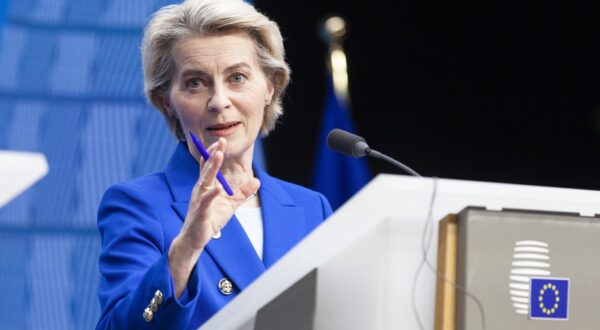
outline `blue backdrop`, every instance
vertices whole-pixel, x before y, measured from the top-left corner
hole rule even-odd
[[[32,188],[0,210],[0,293],[0,327],[10,329],[88,329],[94,327],[99,313],[96,291],[98,281],[97,258],[100,246],[96,225],[96,209],[102,194],[109,185],[162,168],[176,145],[160,114],[146,105],[143,94],[139,48],[144,24],[151,12],[173,0],[15,0],[10,2],[0,1],[0,18],[6,3],[5,21],[0,21],[0,149],[42,152],[46,155],[49,165],[49,174]]]

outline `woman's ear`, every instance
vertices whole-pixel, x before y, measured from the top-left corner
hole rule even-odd
[[[265,103],[267,106],[271,104],[274,93],[274,89],[273,84],[269,81],[267,84],[267,89],[265,97]]]
[[[162,107],[169,117],[176,117],[176,115],[174,111],[171,106],[168,90],[163,90],[161,94],[161,99]]]

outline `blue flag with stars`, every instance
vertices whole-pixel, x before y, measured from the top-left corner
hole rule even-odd
[[[569,288],[569,278],[531,278],[530,285],[530,319],[560,320],[568,320]]]

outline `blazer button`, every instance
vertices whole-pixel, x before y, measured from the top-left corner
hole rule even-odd
[[[154,312],[148,307],[144,310],[143,317],[146,322],[148,322],[152,321]]]
[[[163,300],[163,295],[161,291],[157,289],[154,295],[154,299],[155,299],[157,304],[159,305],[162,304]]]
[[[224,278],[220,280],[218,284],[218,287],[221,293],[225,295],[230,295],[233,291],[233,284],[226,278]]]
[[[158,309],[158,304],[155,298],[152,298],[151,303],[150,301],[149,308],[150,308],[152,312],[156,312]]]

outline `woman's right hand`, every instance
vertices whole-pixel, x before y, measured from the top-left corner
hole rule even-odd
[[[202,251],[213,235],[217,234],[227,223],[240,205],[257,192],[260,182],[255,178],[250,179],[238,187],[233,187],[234,195],[229,197],[215,177],[223,164],[227,142],[223,137],[208,148],[210,158],[202,164],[199,178],[192,191],[187,216],[179,233],[172,242],[168,255],[170,271],[174,281],[176,297],[179,297],[186,287],[191,273]]]

